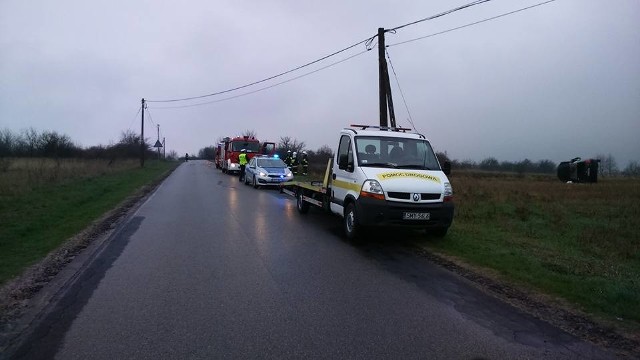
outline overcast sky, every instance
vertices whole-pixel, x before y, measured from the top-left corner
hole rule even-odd
[[[307,63],[375,34],[378,27],[391,28],[462,5],[471,1],[290,0],[264,1],[217,0],[185,1],[95,0],[0,0],[0,127],[18,131],[31,127],[67,134],[82,147],[117,141],[124,130],[140,131],[140,99],[159,100],[198,96],[244,85]],[[430,139],[436,150],[447,151],[451,158],[481,160],[490,156],[509,161],[549,159],[555,161],[612,153],[621,168],[640,158],[640,0],[558,0],[551,3],[463,29],[387,48],[416,128]],[[175,103],[149,103],[150,121],[146,121],[145,136],[156,141],[155,124],[160,124],[161,137],[166,137],[167,150],[193,153],[223,137],[253,129],[261,140],[278,141],[281,136],[296,138],[313,150],[325,144],[335,147],[339,129],[353,123],[379,124],[377,51],[370,51],[305,77],[246,96],[201,106],[165,109],[161,107],[197,104],[239,95],[299,76],[365,51],[363,44],[326,61],[265,83],[220,96]],[[539,3],[531,0],[494,0],[447,16],[401,29],[385,38],[389,45],[438,32]],[[411,126],[395,80],[391,74],[398,125]]]

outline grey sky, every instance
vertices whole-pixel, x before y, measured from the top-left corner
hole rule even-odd
[[[54,130],[68,135],[82,146],[107,144],[128,129],[139,131],[140,118],[134,118],[142,97],[153,100],[199,96],[252,82],[313,60],[375,34],[378,27],[390,28],[470,2],[466,1],[296,1],[210,1],[164,2],[159,1],[1,0],[0,5],[0,128]],[[453,158],[481,160],[492,155],[500,160],[549,159],[554,161],[612,153],[622,168],[631,160],[640,160],[640,0],[558,0],[552,3],[471,27],[388,49],[417,129],[428,136],[437,150],[448,152]],[[325,144],[334,147],[338,130],[351,123],[378,124],[377,51],[371,51],[330,68],[274,88],[231,100],[192,108],[164,109],[160,106],[186,105],[237,95],[297,76],[363,51],[363,45],[320,64],[264,84],[217,97],[182,103],[149,103],[153,122],[146,123],[145,135],[155,141],[155,122],[167,140],[168,150],[193,153],[222,137],[241,133],[245,129],[255,130],[261,140],[277,141],[281,135],[297,138],[314,150]],[[473,22],[540,2],[527,0],[496,0],[431,21],[425,22],[386,35],[388,45]],[[398,124],[409,125],[408,116],[392,76]]]

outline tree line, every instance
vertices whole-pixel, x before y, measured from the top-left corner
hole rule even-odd
[[[139,158],[141,146],[139,135],[130,130],[122,132],[118,141],[109,145],[98,145],[87,147],[78,146],[68,135],[46,130],[39,132],[32,127],[18,132],[13,132],[8,129],[0,129],[0,157],[39,157],[62,158],[99,158],[104,159],[127,158]],[[143,144],[147,158],[153,158],[157,156],[146,140]],[[166,157],[176,159],[178,154],[172,152]]]
[[[480,170],[485,171],[508,172],[512,172],[520,174],[529,173],[556,174],[558,164],[548,159],[536,161],[535,162],[528,159],[513,162],[509,161],[500,161],[493,157],[486,158],[478,162],[471,160],[464,160],[450,159],[446,152],[437,152],[436,154],[440,162],[446,161],[450,161],[454,169]],[[600,176],[640,176],[640,163],[637,161],[631,161],[622,171],[618,167],[615,158],[611,155],[598,154],[591,159],[599,161],[598,171]]]

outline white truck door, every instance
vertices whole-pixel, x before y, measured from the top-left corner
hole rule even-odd
[[[340,139],[338,150],[334,160],[332,180],[332,197],[330,207],[332,212],[342,216],[344,212],[344,202],[349,194],[353,194],[356,198],[359,193],[361,185],[357,183],[356,169],[353,148],[353,143],[350,136],[343,134]]]

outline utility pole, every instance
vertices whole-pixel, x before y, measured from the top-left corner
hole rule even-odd
[[[163,143],[162,141],[163,149],[163,159],[166,160],[166,150],[165,137],[163,137]]]
[[[387,104],[386,87],[386,83],[384,79],[384,69],[386,64],[385,49],[385,28],[378,28],[378,44],[379,66],[379,98],[380,120],[380,126],[388,126],[387,115]]]
[[[395,115],[387,65],[386,59],[385,34],[385,28],[378,28],[378,43],[379,65],[379,97],[380,119],[380,126],[388,127],[386,126],[396,127]],[[389,115],[389,121],[388,118],[388,113]]]
[[[144,116],[145,104],[145,100],[146,99],[142,98],[141,103],[141,127],[140,148],[141,152],[140,157],[140,161],[141,167],[144,167],[145,157],[144,135]]]
[[[158,123],[157,125],[157,142],[159,145],[159,129],[160,125]],[[160,148],[158,147],[157,146],[158,160],[160,160]]]

